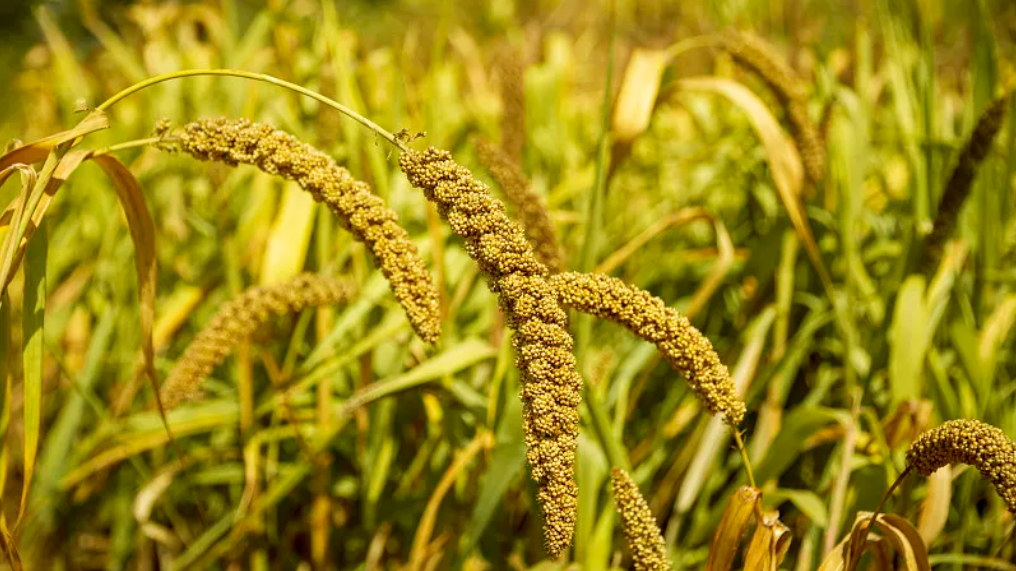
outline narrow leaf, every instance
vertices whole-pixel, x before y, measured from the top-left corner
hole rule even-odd
[[[48,249],[48,239],[45,225],[39,236],[28,244],[23,305],[23,331],[24,409],[23,413],[24,431],[24,472],[23,485],[18,517],[14,527],[18,528],[24,515],[34,473],[41,427],[41,411],[42,403],[44,331],[46,287],[46,268]]]

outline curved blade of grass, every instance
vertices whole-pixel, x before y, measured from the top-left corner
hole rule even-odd
[[[34,185],[27,196],[23,215],[19,219],[11,232],[7,233],[3,251],[3,266],[0,270],[0,287],[6,289],[16,270],[20,265],[22,256],[36,230],[39,226],[57,192],[64,182],[86,157],[87,153],[83,151],[74,151],[61,155],[64,151],[62,146],[50,153]]]
[[[516,398],[507,398],[496,436],[496,445],[491,455],[489,466],[480,482],[479,492],[470,521],[468,534],[461,550],[462,556],[468,556],[479,540],[486,528],[494,512],[511,483],[517,478],[524,464],[526,447],[522,433],[521,400]]]
[[[108,116],[103,111],[91,111],[83,120],[70,130],[54,134],[14,149],[0,157],[0,171],[18,163],[29,164],[40,162],[46,159],[50,152],[57,148],[62,143],[73,141],[90,133],[108,128],[109,126]]]
[[[35,240],[28,243],[23,305],[23,330],[24,342],[22,354],[24,378],[23,382],[24,398],[23,420],[24,426],[24,438],[23,487],[15,530],[19,527],[25,513],[35,468],[41,425],[45,314],[46,286],[46,268],[48,249],[47,227],[43,225]]]
[[[146,206],[141,188],[133,174],[117,159],[109,155],[95,155],[91,157],[106,173],[110,177],[125,215],[135,249],[135,266],[138,280],[139,302],[143,351],[146,373],[151,383],[159,412],[168,432],[169,426],[159,393],[159,385],[154,363],[154,352],[153,331],[155,319],[156,284],[155,233],[152,218]]]
[[[655,237],[672,227],[679,227],[701,219],[713,220],[712,216],[706,209],[699,207],[688,207],[681,209],[658,221],[623,245],[595,267],[594,272],[599,273],[610,274],[619,267],[629,258]]]
[[[801,200],[804,177],[802,162],[797,148],[761,99],[745,86],[732,80],[716,77],[685,78],[677,82],[679,88],[686,91],[703,91],[722,95],[742,110],[747,116],[766,151],[775,185],[793,226],[804,244],[805,248],[823,283],[831,292],[831,279],[822,260]]]
[[[490,448],[494,442],[492,434],[486,431],[481,431],[456,457],[442,477],[430,498],[414,534],[408,569],[412,571],[419,571],[422,567],[428,545],[433,531],[438,510],[443,499],[460,473],[478,452]]]

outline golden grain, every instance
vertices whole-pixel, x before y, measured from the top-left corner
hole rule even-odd
[[[922,434],[907,450],[907,464],[926,477],[945,465],[962,463],[974,466],[991,482],[1012,513],[1016,513],[1016,445],[1001,429],[977,420],[951,420]]]
[[[955,230],[961,209],[970,193],[979,165],[986,157],[991,149],[995,137],[1001,128],[1008,111],[1010,95],[1006,94],[988,107],[981,115],[970,137],[962,149],[955,167],[943,192],[931,232],[925,239],[924,248],[929,266],[936,267],[942,255],[944,246]]]
[[[810,118],[808,112],[808,92],[806,84],[775,50],[760,38],[748,33],[730,31],[720,35],[719,45],[732,56],[734,60],[760,77],[773,92],[785,110],[792,137],[800,153],[808,178],[813,184],[817,184],[824,178],[826,154],[822,136],[819,129]]]
[[[614,500],[622,519],[624,531],[632,556],[634,568],[639,571],[666,571],[672,568],[668,558],[666,545],[652,512],[635,483],[624,469],[616,467],[611,471]]]
[[[738,425],[743,419],[746,409],[744,402],[736,396],[736,388],[725,365],[722,364],[710,341],[693,326],[685,316],[666,306],[662,300],[636,287],[606,275],[565,272],[551,277],[550,282],[565,307],[588,313],[624,326],[639,337],[656,345],[669,364],[684,375],[692,389],[711,413],[723,415],[729,424]]]
[[[226,163],[230,165],[251,164],[268,173],[295,181],[317,201],[325,203],[357,240],[364,242],[372,252],[379,267],[390,283],[396,297],[406,312],[410,322],[419,336],[427,342],[436,342],[440,335],[440,319],[437,291],[429,272],[405,230],[399,225],[397,215],[386,207],[382,199],[372,193],[368,184],[354,179],[347,170],[339,166],[326,154],[284,132],[265,124],[253,123],[245,119],[215,118],[187,124],[178,139],[178,146],[182,151],[199,159]]]
[[[352,294],[352,287],[346,280],[313,274],[301,274],[292,279],[275,285],[250,288],[221,308],[188,346],[170,373],[160,390],[163,406],[168,410],[193,397],[203,381],[225,358],[239,342],[248,337],[269,320],[270,316],[298,312],[306,308],[347,302]]]
[[[517,215],[527,237],[534,246],[536,256],[548,269],[551,273],[559,273],[565,269],[564,257],[550,213],[541,196],[534,192],[518,164],[506,153],[488,142],[477,139],[475,143],[478,159],[480,163],[502,189],[508,202],[517,210]]]
[[[413,185],[422,189],[428,199],[436,204],[441,215],[464,241],[469,254],[490,278],[489,283],[507,317],[507,323],[515,332],[512,342],[516,352],[516,366],[521,370],[524,431],[532,476],[539,484],[538,498],[544,510],[546,550],[553,559],[559,557],[570,545],[577,514],[577,490],[574,470],[582,381],[576,370],[572,339],[566,328],[566,314],[559,304],[555,292],[546,280],[547,270],[536,258],[520,227],[508,218],[503,204],[491,196],[486,186],[455,161],[447,151],[430,148],[423,152],[407,151],[400,156],[400,166]]]

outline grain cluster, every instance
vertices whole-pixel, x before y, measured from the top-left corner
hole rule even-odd
[[[611,473],[613,494],[616,508],[620,513],[627,542],[631,551],[634,568],[638,571],[668,571],[671,567],[664,539],[649,506],[641,494],[636,484],[625,470],[615,467]]]
[[[965,144],[943,192],[933,224],[932,230],[925,240],[925,251],[929,265],[935,266],[941,257],[945,243],[954,233],[962,207],[971,192],[978,168],[990,151],[995,137],[1000,130],[1008,111],[1010,95],[1008,94],[993,102],[981,115],[970,137]]]
[[[736,395],[736,388],[725,365],[721,362],[710,341],[690,323],[688,319],[675,310],[666,306],[660,298],[608,275],[565,272],[551,277],[550,281],[564,307],[588,313],[624,326],[640,338],[655,344],[669,364],[685,376],[691,388],[711,413],[723,415],[728,423],[736,426],[742,421],[746,410],[744,402]]]
[[[348,170],[339,166],[328,155],[284,132],[264,124],[254,123],[244,119],[213,118],[187,124],[178,138],[179,149],[197,159],[224,163],[234,166],[240,164],[253,165],[267,173],[295,181],[317,201],[326,204],[356,239],[365,243],[371,251],[418,335],[427,342],[434,343],[440,337],[440,318],[437,292],[429,272],[406,231],[399,224],[397,215],[386,206],[381,198],[372,193],[368,184],[354,179]]]
[[[582,381],[576,370],[572,339],[566,328],[567,318],[554,290],[547,280],[547,268],[538,261],[521,228],[509,219],[502,203],[490,195],[487,187],[462,166],[455,162],[448,151],[430,148],[423,152],[407,151],[400,156],[400,166],[414,186],[421,188],[456,234],[463,239],[468,253],[489,277],[489,286],[497,295],[508,325],[515,333],[512,340],[516,353],[516,364],[521,373],[524,429],[528,460],[534,480],[539,483],[538,497],[544,512],[546,548],[551,557],[556,558],[570,546],[577,514],[577,493],[574,470]]]
[[[813,184],[817,184],[824,178],[826,154],[823,138],[819,129],[811,119],[808,113],[808,92],[806,84],[775,50],[760,38],[747,33],[728,32],[720,36],[719,46],[727,51],[736,62],[759,76],[774,94],[784,108],[793,139],[801,155],[807,177]]]
[[[977,420],[951,420],[922,434],[909,448],[906,455],[907,465],[927,477],[943,466],[959,463],[969,464],[977,468],[983,476],[991,482],[1012,513],[1016,513],[1016,445],[1001,429]]]
[[[200,385],[239,343],[263,326],[272,316],[298,312],[306,308],[323,306],[347,302],[352,295],[353,288],[346,280],[314,274],[300,274],[292,279],[278,284],[250,288],[221,308],[188,346],[159,391],[163,405],[168,411],[197,393]]]
[[[534,191],[517,163],[505,152],[484,140],[477,140],[475,144],[479,161],[502,190],[508,203],[515,208],[518,219],[527,237],[534,246],[536,256],[548,269],[551,273],[559,273],[565,269],[564,255],[557,237],[556,229],[550,215],[549,210],[541,196]]]

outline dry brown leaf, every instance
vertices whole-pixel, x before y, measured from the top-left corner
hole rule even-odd
[[[778,571],[785,557],[791,542],[791,536],[789,528],[780,521],[778,512],[766,512],[763,517],[763,521],[757,525],[745,556],[744,571]]]
[[[709,555],[706,571],[729,571],[747,527],[761,498],[761,490],[750,486],[742,486],[731,497],[725,509],[709,550]]]

